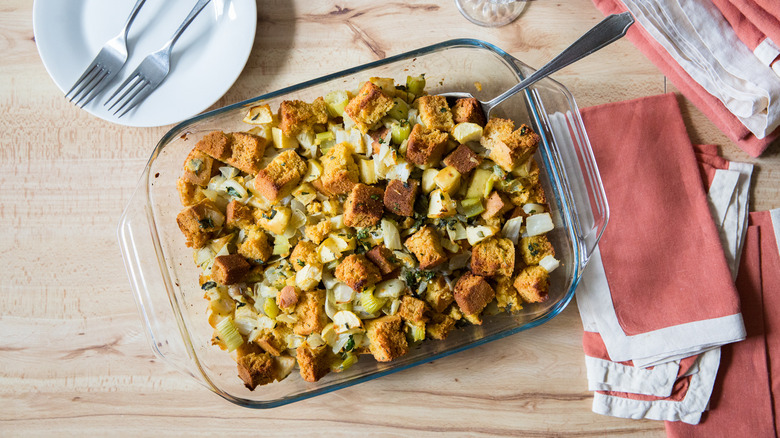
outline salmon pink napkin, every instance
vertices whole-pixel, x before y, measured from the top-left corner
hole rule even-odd
[[[773,0],[760,2],[756,0],[711,0],[729,23],[739,38],[755,55],[762,63],[773,68],[776,73],[780,75],[780,63],[777,62],[780,55],[780,49],[775,42],[780,40],[780,22],[778,18],[780,14],[780,2]]]
[[[605,14],[619,13],[627,10],[625,2],[632,4],[632,13],[643,12],[647,15],[637,16],[638,22],[628,30],[627,37],[718,127],[741,148],[756,158],[780,135],[780,103],[778,99],[778,76],[768,67],[760,62],[747,47],[737,47],[734,42],[741,44],[725,19],[720,16],[721,23],[710,22],[713,15],[694,16],[684,29],[682,20],[670,19],[656,27],[649,21],[653,16],[663,15],[666,11],[658,10],[657,4],[677,5],[677,13],[685,13],[680,8],[703,7],[708,14],[714,6],[706,0],[663,3],[656,0],[594,0],[595,5]],[[670,52],[682,39],[682,30],[688,30],[688,37],[699,44],[697,53]],[[724,36],[724,41],[713,43],[706,38]],[[731,64],[726,66],[720,64],[724,55]],[[689,44],[680,44],[681,50],[693,47]],[[749,93],[754,94],[746,100],[739,100]],[[743,91],[733,92],[734,87],[740,87]],[[738,68],[751,63],[750,68]],[[730,80],[731,84],[723,84],[723,80]],[[711,58],[702,58],[703,53]]]

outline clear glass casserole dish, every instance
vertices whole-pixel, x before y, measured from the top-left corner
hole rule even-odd
[[[542,138],[535,157],[542,171],[542,181],[556,228],[549,235],[562,266],[552,272],[549,299],[543,303],[527,305],[517,314],[503,313],[485,318],[483,325],[458,328],[444,341],[429,340],[397,360],[387,363],[378,363],[368,356],[345,372],[329,374],[316,383],[305,382],[298,375],[249,391],[237,376],[236,364],[227,353],[211,345],[212,329],[206,318],[207,303],[198,284],[199,271],[176,223],[176,216],[181,208],[176,185],[185,158],[200,137],[213,130],[244,131],[250,127],[241,121],[249,107],[267,103],[276,109],[283,100],[297,99],[310,101],[335,89],[353,88],[370,77],[391,77],[403,84],[407,75],[426,74],[428,93],[467,91],[482,101],[492,98],[534,71],[527,65],[491,44],[470,38],[448,41],[326,76],[200,115],[181,123],[169,131],[156,146],[119,224],[118,236],[125,264],[150,343],[156,354],[178,370],[190,375],[223,398],[246,407],[271,408],[325,393],[427,362],[543,324],[561,312],[571,300],[584,268],[607,223],[608,208],[600,178],[576,104],[568,90],[554,80],[545,79],[501,104],[492,114],[530,125]]]

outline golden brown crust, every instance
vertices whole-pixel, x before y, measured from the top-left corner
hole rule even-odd
[[[391,180],[388,184],[384,192],[384,197],[383,201],[385,209],[390,212],[402,216],[414,216],[414,204],[419,191],[419,180],[410,179],[405,182],[398,180]]]
[[[444,340],[455,327],[456,320],[447,315],[438,313],[433,315],[431,321],[426,326],[426,333],[427,337],[438,340]]]
[[[199,186],[190,182],[182,177],[177,180],[177,187],[182,205],[187,206],[191,206],[196,204],[206,198],[203,192]]]
[[[231,134],[231,156],[226,159],[227,163],[249,174],[256,175],[261,169],[261,164],[267,144],[266,138],[243,132],[236,132]]]
[[[351,99],[345,108],[345,112],[356,124],[362,133],[367,133],[375,123],[377,123],[393,106],[393,102],[392,98],[388,96],[377,86],[370,81],[366,81],[355,97]]]
[[[452,108],[453,119],[454,123],[475,123],[483,127],[485,126],[486,122],[485,116],[477,99],[473,98],[461,98],[456,101]]]
[[[454,127],[453,118],[446,100],[446,97],[438,95],[426,95],[418,98],[418,106],[420,118],[428,129],[434,129],[442,131],[449,131]]]
[[[264,329],[263,332],[256,337],[253,342],[265,351],[273,356],[280,356],[283,354],[285,347],[279,336],[276,335],[273,330]]]
[[[549,255],[554,256],[555,254],[554,249],[552,245],[545,234],[537,235],[538,236],[523,237],[520,242],[520,248],[523,260],[528,265],[537,265],[541,259]]]
[[[471,269],[472,273],[482,276],[494,276],[498,275],[509,276],[513,274],[515,258],[515,250],[514,245],[511,240],[503,238],[489,238],[479,243],[472,248]]]
[[[312,242],[300,240],[288,258],[295,271],[298,271],[307,265],[317,266],[321,266],[320,260],[317,254],[317,246]]]
[[[526,303],[538,303],[548,300],[549,284],[549,274],[542,266],[528,266],[522,270],[515,280],[513,284],[518,293]]]
[[[425,292],[424,297],[428,304],[430,305],[434,312],[439,313],[443,312],[454,300],[453,292],[441,274],[437,274],[431,281],[429,281]]]
[[[218,207],[206,198],[196,204],[185,208],[178,213],[177,218],[177,223],[180,229],[185,236],[187,247],[199,248],[205,245],[214,235],[220,228],[213,218],[218,217],[222,218],[223,216]]]
[[[321,346],[317,348],[313,348],[305,342],[296,349],[296,359],[300,370],[300,374],[303,379],[308,382],[316,382],[330,372],[330,365],[332,358],[328,346]]]
[[[443,263],[447,260],[447,256],[442,247],[439,236],[433,228],[426,225],[419,230],[405,241],[404,245],[414,254],[418,261],[420,269],[427,269],[435,267]]]
[[[321,332],[327,323],[328,318],[324,308],[326,294],[324,290],[316,290],[302,294],[298,303],[295,309],[295,314],[298,318],[298,321],[293,328],[294,333],[303,336],[307,336],[315,332]]]
[[[221,131],[214,131],[207,134],[196,143],[195,148],[196,149],[218,160],[223,161],[231,156],[230,139],[228,135]]]
[[[481,163],[482,158],[471,150],[468,146],[461,144],[442,161],[446,164],[445,165],[454,167],[460,174],[465,175],[476,167]]]
[[[384,193],[381,188],[360,183],[354,186],[348,196],[344,206],[344,224],[351,227],[367,227],[376,225],[380,221],[383,214],[383,199]]]
[[[298,289],[294,286],[288,285],[281,289],[277,297],[276,301],[278,306],[282,309],[293,308],[297,303],[299,299],[299,293]]]
[[[396,264],[393,261],[395,257],[392,251],[385,247],[385,246],[381,244],[374,247],[365,254],[368,259],[377,266],[383,276],[389,274],[396,268]]]
[[[406,354],[409,348],[405,335],[402,330],[403,325],[402,319],[397,315],[387,316],[377,318],[366,322],[366,333],[370,341],[370,350],[374,357],[379,362],[388,362],[393,360]]]
[[[257,227],[253,226],[253,227],[248,228],[247,235],[244,241],[239,244],[237,252],[247,260],[251,265],[260,265],[268,261],[272,254],[273,249],[269,241],[267,234]]]
[[[406,159],[414,164],[423,165],[430,165],[439,161],[446,148],[448,137],[448,133],[437,130],[433,130],[426,128],[417,123],[413,128],[408,139],[407,146]]]
[[[294,137],[301,132],[310,131],[315,124],[323,124],[328,122],[328,114],[327,105],[322,97],[318,97],[315,101],[310,104],[299,100],[288,101],[284,101],[280,104],[279,113],[280,122],[279,127],[285,136],[290,137]]]
[[[504,276],[499,276],[496,281],[495,290],[498,309],[515,312],[523,308],[521,299],[513,285],[512,277]]]
[[[275,380],[274,363],[272,356],[267,353],[249,353],[238,358],[237,363],[238,374],[248,389],[253,390],[258,386],[273,382]]]
[[[420,325],[425,324],[428,320],[426,314],[428,311],[426,302],[422,300],[407,295],[402,297],[401,304],[398,311],[398,315],[405,321],[415,325]]]
[[[381,271],[369,260],[364,255],[358,254],[352,254],[344,258],[335,271],[335,277],[352,288],[354,290],[360,292],[365,288],[373,285],[382,280]]]
[[[263,169],[259,171],[254,181],[255,190],[271,202],[275,202],[284,197],[289,195],[307,171],[307,164],[297,153],[291,150],[287,150],[278,155]]]
[[[218,170],[214,159],[210,156],[200,151],[197,147],[192,149],[185,161],[183,167],[184,171],[181,177],[191,183],[205,188],[208,184],[211,178]]]
[[[485,210],[482,214],[482,218],[486,220],[490,219],[498,215],[507,211],[511,208],[512,204],[504,199],[497,191],[493,191],[486,201],[485,206]]]
[[[323,167],[322,175],[319,180],[313,183],[317,189],[327,195],[348,193],[359,181],[359,169],[352,156],[352,147],[347,143],[339,143],[334,146],[323,156],[321,160]],[[316,185],[321,183],[321,188]]]
[[[307,225],[305,228],[305,236],[309,239],[314,243],[318,245],[325,239],[328,233],[330,233],[333,227],[332,223],[329,220],[325,219],[314,225]]]
[[[236,200],[231,200],[226,207],[226,224],[228,227],[239,228],[245,228],[251,226],[254,222],[252,208],[241,203]]]
[[[211,272],[212,279],[223,285],[230,285],[242,282],[252,267],[240,254],[229,254],[215,257]]]
[[[469,273],[464,273],[459,279],[455,287],[454,298],[460,310],[466,315],[476,315],[480,313],[491,300],[495,297],[495,293],[493,289],[482,276],[476,275]]]
[[[514,130],[514,123],[510,120],[498,118],[492,118],[485,126],[482,137],[480,141],[483,147],[491,150],[489,157],[506,171],[510,171],[520,164],[527,160],[536,151],[540,138],[531,128],[524,124],[519,128]]]

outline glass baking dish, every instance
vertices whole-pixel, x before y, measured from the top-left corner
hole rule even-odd
[[[391,77],[403,84],[407,76],[425,73],[430,94],[457,91],[472,92],[479,100],[489,100],[534,71],[527,65],[491,44],[474,39],[459,39],[441,43],[329,75],[203,114],[183,122],[169,131],[158,143],[120,220],[118,236],[126,267],[149,340],[156,354],[178,370],[190,375],[223,398],[246,407],[271,408],[325,393],[427,362],[543,324],[561,312],[571,300],[583,270],[608,221],[608,209],[601,181],[575,101],[567,89],[554,80],[546,79],[506,101],[494,110],[494,115],[529,124],[542,138],[535,157],[542,171],[542,181],[556,228],[549,235],[562,265],[552,273],[549,299],[544,303],[527,305],[517,314],[500,314],[485,318],[483,325],[458,328],[444,341],[426,341],[403,357],[388,363],[377,363],[369,356],[363,356],[357,364],[345,372],[329,374],[316,383],[304,382],[296,372],[286,379],[248,391],[237,376],[236,364],[227,353],[211,345],[212,328],[206,318],[207,303],[198,284],[199,272],[192,259],[192,250],[186,247],[175,218],[181,207],[176,186],[185,157],[202,135],[213,130],[242,131],[250,128],[242,120],[248,107],[268,103],[275,109],[283,100],[296,99],[310,101],[335,89],[351,89],[371,77]]]

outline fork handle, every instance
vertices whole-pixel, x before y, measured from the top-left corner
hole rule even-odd
[[[194,19],[211,0],[199,0],[179,27],[168,42],[163,48],[169,52],[172,50],[173,46],[184,31],[190,24]]]
[[[146,0],[138,0],[132,10],[121,32],[125,39],[127,39],[128,32],[130,27],[137,15]]]

